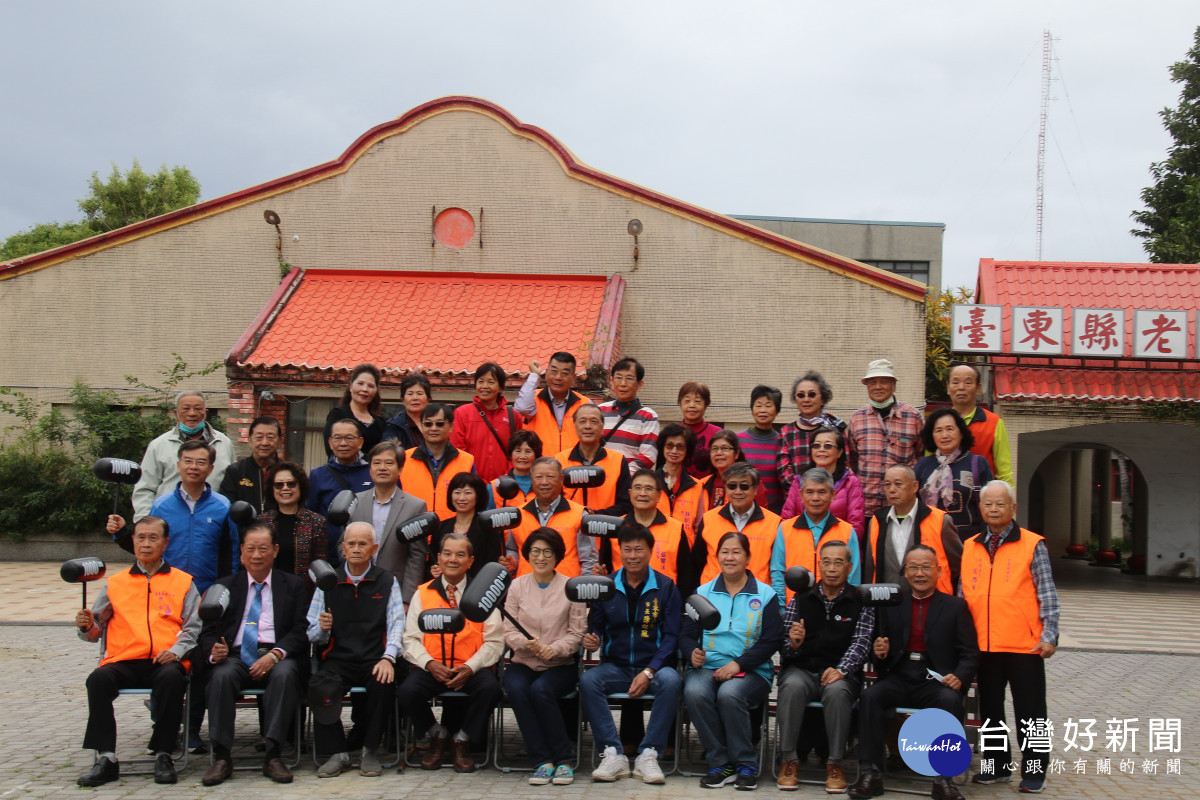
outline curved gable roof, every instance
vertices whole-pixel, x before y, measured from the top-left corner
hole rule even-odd
[[[0,280],[49,267],[230,210],[342,174],[376,143],[404,132],[423,121],[448,112],[465,111],[486,115],[500,123],[512,133],[540,144],[558,160],[565,173],[571,177],[828,270],[915,301],[923,301],[926,288],[923,284],[758,228],[734,218],[704,209],[604,173],[580,162],[561,142],[539,127],[523,123],[502,107],[481,98],[449,95],[418,106],[394,120],[375,126],[356,139],[337,159],[292,174],[67,245],[0,264]]]

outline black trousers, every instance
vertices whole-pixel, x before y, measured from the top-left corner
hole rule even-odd
[[[187,684],[187,677],[182,665],[177,662],[159,665],[148,659],[111,662],[99,667],[90,674],[86,682],[89,712],[83,747],[103,752],[115,750],[117,735],[113,703],[121,689],[151,688],[151,702],[156,710],[150,746],[155,752],[172,752],[175,748],[182,719],[184,694]]]
[[[1018,743],[1023,738],[1020,733],[1021,720],[1045,719],[1047,715],[1045,669],[1043,658],[1039,654],[996,652],[981,652],[977,678],[980,701],[980,712],[985,721],[990,720],[992,728],[1005,720],[1004,702],[1006,685],[1010,687],[1017,724],[1010,728],[1018,735]],[[1045,778],[1050,754],[1024,749],[1022,753],[1022,774],[1032,777],[1037,776]],[[1009,758],[983,753],[984,757],[996,757],[997,771],[1003,772]]]
[[[962,693],[924,675],[924,665],[918,665],[920,675],[915,668],[910,675],[895,671],[864,690],[860,698],[860,722],[859,761],[880,770],[884,762],[884,747],[889,723],[898,707],[942,709],[952,714],[961,721],[964,716],[964,698]]]
[[[230,648],[229,657],[219,664],[211,666],[206,694],[209,718],[209,733],[215,752],[226,753],[232,746],[235,726],[236,700],[242,691],[249,688],[263,689],[262,708],[265,737],[277,747],[287,740],[290,728],[295,718],[300,686],[300,663],[294,658],[286,658],[271,668],[261,680],[256,681],[250,675],[248,666],[240,659],[238,647]]]
[[[501,695],[501,688],[494,672],[488,668],[473,674],[462,689],[469,697],[461,728],[474,743],[481,744],[486,742],[487,727],[489,719]],[[396,690],[399,704],[410,717],[418,733],[423,733],[437,723],[428,701],[446,690],[446,686],[423,669],[414,668]],[[457,732],[451,729],[448,734],[452,736]]]
[[[369,750],[378,750],[385,729],[393,711],[396,683],[381,684],[371,673],[378,660],[357,663],[330,660],[321,663],[317,672],[311,676],[309,686],[309,703],[312,708],[323,706],[331,715],[336,708],[337,720],[331,723],[314,722],[316,753],[327,755],[350,751],[340,714],[344,695],[352,686],[363,686],[366,690],[364,700],[354,708],[355,740],[361,740],[361,746]],[[396,678],[403,677],[402,664],[397,664]]]

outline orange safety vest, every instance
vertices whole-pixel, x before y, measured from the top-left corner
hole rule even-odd
[[[417,447],[405,450],[406,458],[400,474],[400,485],[405,492],[425,501],[428,510],[438,514],[439,519],[444,520],[454,517],[457,513],[447,503],[447,491],[450,480],[457,474],[472,471],[474,464],[474,457],[469,453],[455,449],[453,457],[444,463],[439,473],[436,486],[427,463],[414,457]],[[450,452],[452,446],[448,445],[443,458]]]
[[[927,509],[929,513],[919,524],[920,544],[931,547],[935,552],[940,571],[940,576],[936,585],[936,589],[947,594],[954,594],[951,569],[942,542],[941,536],[946,512],[919,502],[914,507],[914,513],[921,508]],[[861,573],[861,583],[871,583],[876,582],[882,557],[880,548],[878,519],[873,513],[869,518],[869,526],[868,547],[871,554],[869,576],[865,567]]]
[[[173,646],[184,624],[183,609],[186,596],[193,582],[191,574],[169,566],[148,577],[142,572],[135,573],[130,569],[119,572],[108,579],[106,593],[113,612],[107,623],[104,656],[100,664],[129,660],[152,659],[160,652]]]
[[[624,457],[615,450],[601,447],[597,454],[598,458],[593,465],[602,467],[605,472],[605,483],[599,487],[592,489],[564,489],[564,496],[569,500],[583,505],[586,496],[586,506],[593,509],[605,509],[615,505],[617,486],[622,470],[626,468],[622,463]],[[571,459],[572,450],[565,450],[554,456],[563,467],[583,465],[583,461]]]
[[[677,562],[679,546],[684,534],[683,524],[678,520],[665,516],[660,510],[656,522],[647,528],[654,537],[655,545],[650,564],[651,568],[670,577],[673,582],[677,582]],[[612,539],[612,556],[614,572],[621,567],[618,540]],[[625,519],[636,524],[635,514],[629,514]]]
[[[977,406],[968,427],[974,438],[974,444],[969,452],[985,457],[994,475],[996,472],[993,452],[995,435],[999,418],[996,414],[987,412],[981,407]]]
[[[578,442],[573,416],[576,403],[585,404],[593,403],[591,399],[575,391],[569,392],[561,430],[558,424],[554,411],[547,398],[549,394],[548,389],[543,389],[535,395],[536,414],[526,422],[523,427],[536,433],[542,442],[544,454],[555,453],[573,448]]]
[[[463,630],[456,634],[444,636],[436,633],[423,634],[423,645],[430,656],[452,668],[462,664],[474,655],[483,645],[483,623],[476,623],[468,620]],[[449,602],[432,586],[442,579],[438,578],[420,586],[418,590],[423,610],[450,608]],[[442,648],[443,639],[447,640],[445,652]]]
[[[707,494],[710,475],[697,479],[693,479],[694,483],[676,495],[673,502],[669,492],[665,490],[661,493],[658,508],[664,515],[681,521],[688,538],[689,546],[695,542],[695,525],[707,510],[708,502]]]
[[[761,519],[751,519],[741,532],[748,537],[750,545],[750,557],[748,568],[758,581],[770,586],[770,564],[773,546],[781,520],[779,516],[756,504],[757,513],[763,514]],[[729,504],[706,512],[703,517],[701,535],[706,543],[707,560],[699,581],[702,586],[722,572],[717,559],[718,545],[725,533],[737,530],[736,524],[724,513]]]
[[[532,485],[529,493],[524,493],[518,488],[518,494],[510,500],[506,500],[500,497],[494,485],[489,483],[488,485],[492,498],[493,507],[498,508],[510,506],[515,507],[522,507],[535,498],[532,489]],[[507,475],[512,475],[511,470]]]
[[[1031,569],[1035,548],[1044,537],[1024,529],[1019,529],[1019,538],[1002,541],[993,558],[989,558],[985,537],[991,534],[987,531],[973,536],[964,543],[961,578],[963,593],[975,622],[980,650],[986,652],[1005,652],[1028,653],[1039,643],[1043,630],[1037,593]]]
[[[819,549],[825,542],[835,540],[849,543],[852,537],[856,537],[853,525],[834,516],[832,525],[827,525],[819,541],[814,543],[811,530],[804,525],[805,516],[802,514],[781,523],[785,548],[785,566],[788,568],[799,565],[809,570],[816,581],[821,575],[818,562]],[[794,593],[789,587],[786,591],[786,599],[789,603]]]
[[[583,513],[583,507],[564,498],[549,521],[547,526],[557,531],[562,538],[565,546],[565,555],[556,568],[556,572],[569,578],[579,576],[582,570],[578,554],[577,541]],[[522,508],[522,521],[512,532],[519,558],[517,576],[532,573],[532,568],[521,552],[525,539],[540,526],[536,510],[536,499]]]

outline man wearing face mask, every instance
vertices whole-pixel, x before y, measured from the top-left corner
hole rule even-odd
[[[180,445],[187,441],[202,441],[214,449],[217,455],[207,482],[215,492],[220,485],[226,469],[233,461],[234,451],[230,439],[207,423],[207,409],[204,395],[196,390],[185,390],[176,395],[175,402],[176,426],[156,438],[148,445],[141,463],[142,474],[133,491],[132,498],[135,522],[148,514],[156,498],[170,493],[180,481],[176,467]]]

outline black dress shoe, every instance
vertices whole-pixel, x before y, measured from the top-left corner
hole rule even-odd
[[[170,755],[166,753],[159,753],[156,757],[154,771],[154,779],[156,784],[175,784],[178,780],[173,761]]]
[[[230,761],[226,759],[217,759],[211,765],[202,778],[202,784],[205,786],[215,786],[227,780],[232,774],[232,766]]]
[[[885,791],[880,772],[864,771],[855,783],[847,787],[847,795],[855,800],[864,800],[883,795]]]
[[[964,800],[964,797],[958,787],[949,779],[935,781],[931,791],[931,796],[932,800]]]
[[[77,784],[84,787],[96,787],[119,779],[119,763],[104,757],[96,760],[90,771],[79,778]]]

